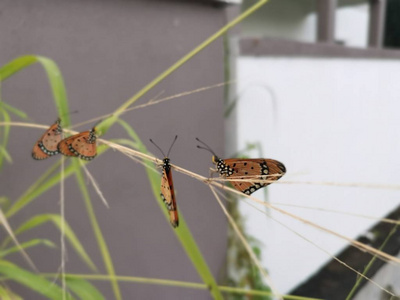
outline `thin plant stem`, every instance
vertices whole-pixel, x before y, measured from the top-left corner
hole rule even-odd
[[[261,7],[269,1],[267,0],[259,0],[259,1],[237,17],[208,38],[179,60],[166,70],[160,74],[148,84],[132,97],[123,104],[115,111],[111,117],[105,120],[100,124],[98,126],[99,130],[103,133],[113,124],[115,123],[120,115],[135,102],[153,88],[188,61],[208,46],[213,42],[224,34],[230,29],[235,26],[256,11]]]
[[[364,269],[362,275],[365,275],[359,277],[349,293],[346,298],[346,300],[350,300],[354,295],[362,281],[363,281],[364,277],[366,277],[366,274],[370,269],[376,260],[377,259],[377,255],[374,255],[374,256],[367,265]],[[390,239],[396,232],[398,228],[399,225],[395,225],[397,226],[394,226],[386,238],[379,249],[379,250],[383,250],[386,245]],[[393,296],[396,296],[392,294],[390,294]]]

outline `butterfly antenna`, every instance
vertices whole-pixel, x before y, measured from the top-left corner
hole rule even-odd
[[[197,148],[206,150],[213,154],[215,156],[217,156],[213,150],[205,143],[198,138],[196,136],[196,140],[205,146],[205,147],[198,145],[197,144]]]
[[[173,142],[172,143],[168,151],[167,156],[168,158],[170,153],[170,152],[173,146],[176,141],[178,136],[176,135]]]
[[[164,157],[166,157],[164,153],[160,147],[151,139],[149,139],[151,143],[157,147],[160,151]]]

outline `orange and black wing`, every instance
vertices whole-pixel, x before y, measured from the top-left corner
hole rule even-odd
[[[179,221],[177,207],[175,198],[174,189],[171,169],[167,172],[164,168],[163,170],[161,182],[161,196],[168,211],[169,211],[170,221],[171,225],[175,228],[179,226]]]
[[[57,120],[41,137],[35,144],[32,151],[32,157],[37,160],[41,160],[57,154],[59,153],[57,146],[60,141],[61,141],[62,137],[62,129],[60,125],[60,120]]]
[[[285,174],[286,170],[285,166],[281,162],[271,159],[226,159],[224,161],[228,168],[233,170],[232,175],[230,175],[226,178],[233,179],[241,179],[241,181],[231,181],[232,185],[238,190],[248,195],[252,194],[259,189],[264,187],[270,184],[279,179]],[[245,179],[252,179],[252,181],[246,182]],[[257,183],[257,179],[264,180]],[[269,181],[271,182],[264,182]]]
[[[61,141],[58,145],[58,151],[62,154],[66,156],[77,156],[80,154],[76,154],[73,148],[72,149],[72,144],[76,141],[74,140],[80,139],[83,133],[78,133],[78,134],[68,137]]]
[[[65,139],[58,144],[58,149],[63,155],[70,156],[80,157],[82,159],[86,160],[90,160],[94,158],[97,154],[97,147],[96,143],[90,143],[88,142],[90,131],[86,131],[69,137]]]

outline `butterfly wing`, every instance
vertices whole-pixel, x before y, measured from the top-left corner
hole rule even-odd
[[[168,173],[164,168],[163,170],[161,184],[161,196],[168,211],[169,211],[170,221],[171,225],[175,228],[179,225],[179,222],[176,202],[175,198],[173,182],[172,177],[172,173],[170,169],[169,169]]]
[[[32,157],[37,160],[41,160],[57,154],[59,153],[57,147],[58,143],[62,140],[62,129],[60,125],[60,120],[57,120],[41,137],[35,144],[32,151]]]
[[[81,159],[87,160],[91,160],[96,157],[97,153],[97,146],[95,141],[91,143],[89,141],[90,130],[86,132],[82,132],[80,136],[73,140],[71,144],[73,150],[75,150],[78,155]]]
[[[92,160],[97,154],[97,149],[96,142],[89,142],[90,131],[86,131],[72,136],[65,139],[58,144],[58,148],[61,153],[67,156],[75,156],[85,160]]]
[[[75,153],[73,148],[72,147],[73,142],[82,134],[80,133],[77,134],[66,138],[59,143],[57,148],[60,153],[66,156],[77,156],[80,155]]]
[[[253,179],[267,180],[271,181],[270,183],[266,182],[247,181],[231,181],[232,185],[238,190],[248,195],[249,195],[261,188],[262,188],[279,179],[285,174],[286,170],[285,166],[281,162],[271,159],[226,159],[224,161],[227,166],[228,167],[233,170],[233,174],[228,176],[227,178],[234,179],[234,178],[243,179]]]

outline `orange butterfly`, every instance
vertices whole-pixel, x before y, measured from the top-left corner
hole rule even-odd
[[[171,225],[175,228],[179,226],[179,221],[176,201],[175,197],[174,188],[171,169],[170,160],[168,157],[171,149],[177,139],[176,135],[175,138],[166,156],[158,145],[156,145],[150,138],[150,142],[151,142],[160,150],[164,157],[163,162],[162,168],[163,168],[161,183],[161,197],[166,207],[169,212],[170,220]]]
[[[217,171],[221,177],[233,179],[241,179],[241,181],[230,181],[234,188],[248,195],[249,195],[281,178],[286,172],[286,168],[281,162],[271,159],[257,158],[259,159],[240,159],[238,158],[222,159],[215,155],[209,146],[197,138],[195,139],[206,147],[198,146],[198,148],[207,150],[213,154],[212,161],[217,167]],[[255,182],[254,179],[259,179],[265,182]],[[253,181],[246,182],[245,179],[253,179]],[[265,180],[271,181],[266,183]]]
[[[97,140],[96,132],[96,128],[94,127],[89,131],[82,132],[71,136],[59,142],[57,147],[59,152],[64,155],[68,156],[72,156],[81,158],[81,159],[89,161],[96,157],[97,153],[96,138]]]
[[[60,124],[61,121],[59,117],[56,122],[52,125],[47,130],[35,144],[32,151],[32,157],[37,160],[42,160],[55,155],[59,153],[57,146],[60,141],[61,141],[62,137],[62,128]]]

